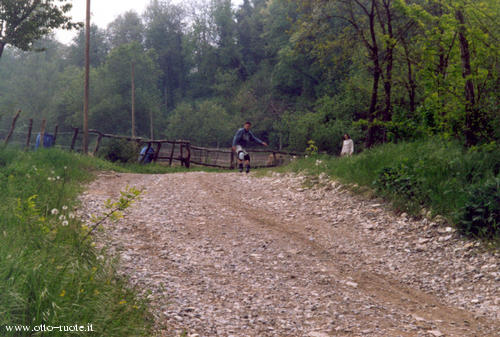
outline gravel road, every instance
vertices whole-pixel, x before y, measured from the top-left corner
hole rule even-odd
[[[261,178],[235,173],[210,173],[198,172],[158,175],[122,174],[107,172],[91,183],[82,197],[81,216],[101,212],[104,200],[117,197],[127,185],[144,189],[142,199],[133,205],[119,223],[106,223],[103,230],[96,234],[97,244],[109,246],[110,253],[120,257],[119,272],[130,278],[130,282],[150,298],[158,336],[253,336],[307,336],[311,337],[346,336],[500,336],[500,253],[484,250],[474,242],[462,240],[452,227],[425,219],[417,221],[392,212],[381,202],[354,195],[338,184],[323,177],[306,186],[307,178],[295,175],[277,175]]]

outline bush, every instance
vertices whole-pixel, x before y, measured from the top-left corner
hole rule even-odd
[[[402,207],[407,210],[415,210],[415,208],[424,204],[425,196],[423,182],[416,168],[403,162],[391,167],[385,167],[380,170],[377,177],[373,183],[376,189],[381,193],[387,195],[391,194],[400,196],[398,198],[394,198],[393,201],[397,207]]]
[[[412,169],[405,164],[401,163],[394,167],[384,167],[379,173],[377,178],[374,182],[374,184],[379,191],[391,191],[395,193],[401,194],[408,198],[413,198],[417,196],[418,186]]]
[[[310,140],[307,142],[308,146],[305,151],[307,155],[317,155],[318,153],[318,148],[313,140]]]
[[[467,199],[464,207],[462,207],[457,215],[457,226],[464,234],[478,236],[486,238],[493,238],[500,235],[500,178],[496,177],[488,180],[481,184],[470,187],[467,192]]]
[[[111,139],[103,145],[99,151],[98,155],[103,158],[112,162],[120,162],[125,163],[136,162],[138,159],[139,151],[139,147],[137,143],[129,141],[122,139]]]

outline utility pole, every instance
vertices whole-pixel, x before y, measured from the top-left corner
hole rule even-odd
[[[131,120],[132,128],[132,137],[135,138],[135,63],[136,62],[132,61],[131,68],[131,96],[132,102],[131,101],[132,108],[131,115],[132,122]]]
[[[153,115],[153,111],[150,107],[150,139],[153,140],[154,140],[154,132]]]
[[[83,128],[83,153],[86,154],[88,153],[88,120],[89,98],[89,82],[90,60],[90,0],[87,0],[86,7],[86,29],[85,52],[85,73],[84,96],[84,105]]]

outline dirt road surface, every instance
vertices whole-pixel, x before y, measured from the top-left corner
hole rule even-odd
[[[294,175],[262,177],[235,173],[211,173],[197,172],[161,175],[117,174],[102,173],[81,197],[83,216],[102,211],[104,200],[117,197],[127,185],[144,189],[143,198],[132,206],[120,222],[105,224],[104,230],[96,234],[97,243],[109,246],[110,252],[121,257],[119,272],[130,278],[131,284],[149,296],[156,321],[157,336],[250,336],[313,336],[500,336],[500,253],[482,250],[475,242],[462,240],[453,228],[427,220],[413,220],[389,211],[383,203],[354,195],[340,185],[325,178],[315,181],[315,187],[305,187],[308,178]]]

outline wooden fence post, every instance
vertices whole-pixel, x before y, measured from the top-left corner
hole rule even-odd
[[[33,124],[33,119],[30,119],[29,122],[28,133],[26,143],[26,149],[29,149],[32,132]]]
[[[175,149],[176,142],[174,141],[172,144],[172,148],[170,157],[169,162],[169,166],[172,166],[173,157]]]
[[[234,151],[231,150],[230,157],[230,169],[234,169],[235,168],[234,165]]]
[[[40,147],[43,148],[44,146],[44,137],[46,125],[46,120],[44,119],[43,118],[42,123],[40,135]]]
[[[95,148],[93,152],[93,156],[95,156],[97,153],[99,149],[101,141],[103,137],[103,134],[101,133],[99,133],[98,136]]]
[[[58,133],[58,125],[55,126],[54,135],[54,139],[53,137],[54,145],[55,145]]]
[[[180,142],[180,156],[181,166],[185,166],[184,165],[183,150],[184,144],[185,143]]]
[[[21,112],[21,110],[19,110],[14,117],[12,122],[11,127],[7,136],[5,140],[5,145],[7,145],[11,138],[14,131],[17,120]]]
[[[187,155],[185,163],[186,164],[186,168],[190,168],[190,163],[191,153],[190,142],[187,142],[186,145]]]
[[[70,150],[73,151],[79,131],[79,128],[74,128],[74,134],[73,136]]]
[[[160,141],[157,146],[156,152],[154,153],[153,162],[155,162],[156,163],[159,156],[162,145],[162,144]]]

